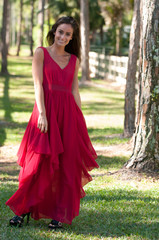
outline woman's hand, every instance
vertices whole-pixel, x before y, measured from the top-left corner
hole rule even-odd
[[[41,132],[45,132],[45,134],[48,130],[48,122],[45,114],[39,114],[37,127],[38,127],[40,131],[41,129]]]

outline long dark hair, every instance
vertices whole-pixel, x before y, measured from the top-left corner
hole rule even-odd
[[[69,16],[64,16],[60,18],[56,21],[56,22],[52,27],[52,28],[48,33],[46,38],[49,45],[50,47],[54,42],[54,33],[55,33],[58,26],[62,24],[70,24],[72,26],[73,30],[73,34],[72,38],[69,43],[65,47],[65,51],[68,51],[66,52],[76,55],[81,61],[81,41],[80,34],[79,25],[75,19],[73,17]]]

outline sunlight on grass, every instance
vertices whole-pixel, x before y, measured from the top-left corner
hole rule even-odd
[[[20,56],[24,56],[28,57],[30,54],[30,49],[28,45],[21,45],[21,47]],[[17,50],[17,46],[12,46],[11,48],[10,46],[9,53],[14,56],[15,54],[16,56]],[[35,50],[35,47],[34,48]]]
[[[96,114],[101,115],[120,115],[118,116],[123,115],[124,99],[124,95],[120,93],[114,91],[108,90],[105,88],[88,87],[84,86],[86,87],[81,87],[80,90],[82,102],[82,108],[84,115],[88,115],[96,113]]]
[[[26,52],[25,51],[24,56],[17,57],[15,56],[9,56],[9,70],[12,74],[10,76],[2,77],[2,80],[0,84],[0,117],[2,121],[6,122],[6,124],[1,130],[0,145],[7,144],[17,144],[20,140],[25,130],[26,124],[30,117],[32,112],[35,100],[34,92],[34,88],[31,71],[31,58],[24,57]],[[122,93],[105,88],[106,87],[81,86],[80,91],[82,102],[82,109],[88,128],[91,140],[92,140],[93,144],[100,144],[105,145],[116,144],[127,141],[127,139],[122,139],[115,137],[111,139],[107,139],[107,135],[110,135],[114,133],[122,133],[123,129],[123,113],[124,97],[123,93]],[[91,128],[96,129],[100,129],[102,130],[99,135],[96,131],[90,131]],[[21,128],[19,132],[19,123],[26,123]],[[105,131],[106,126],[110,131]]]
[[[14,179],[7,178],[4,174],[1,182],[0,189],[1,193],[0,198],[1,203],[0,207],[1,215],[2,216],[0,232],[1,239],[14,239],[27,239],[70,239],[72,240],[77,239],[84,240],[82,239],[93,240],[102,239],[106,240],[113,239],[137,240],[142,239],[140,240],[158,239],[158,212],[159,208],[158,195],[159,187],[154,185],[144,190],[144,184],[140,183],[135,186],[130,183],[117,181],[113,178],[109,176],[95,177],[93,181],[85,186],[86,197],[81,200],[80,215],[74,219],[71,226],[64,224],[64,229],[55,231],[48,231],[47,226],[50,221],[49,219],[42,219],[38,221],[31,219],[29,226],[24,225],[23,229],[17,228],[6,227],[7,221],[14,215],[5,205],[5,201],[14,193],[18,186],[18,182],[14,182]],[[138,190],[141,184],[143,189]]]

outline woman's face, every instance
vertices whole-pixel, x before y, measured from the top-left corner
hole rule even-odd
[[[54,42],[59,45],[62,46],[66,46],[72,38],[73,34],[73,29],[71,25],[69,24],[67,24],[63,23],[65,24],[60,24],[57,28],[54,34],[55,36]]]

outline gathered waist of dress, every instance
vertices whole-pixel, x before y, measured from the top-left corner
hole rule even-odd
[[[50,84],[43,84],[44,89],[49,90],[58,91],[62,91],[70,93],[72,93],[72,91],[67,87],[62,85]]]

